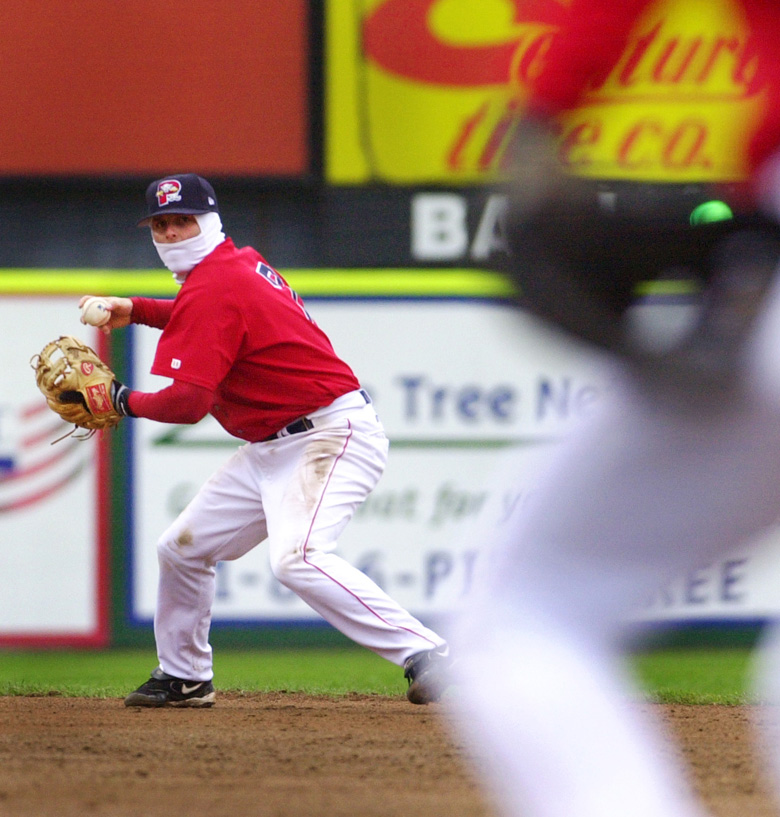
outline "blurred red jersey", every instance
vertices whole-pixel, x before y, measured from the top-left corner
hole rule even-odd
[[[571,0],[567,20],[553,39],[540,73],[532,84],[528,110],[533,115],[552,116],[577,106],[583,93],[590,86],[597,86],[604,82],[626,49],[631,31],[652,0]],[[762,87],[767,96],[766,113],[756,132],[747,135],[750,141],[747,153],[752,172],[780,146],[780,8],[776,0],[734,0],[735,10],[742,13],[749,31],[747,50],[748,59],[755,59],[756,75],[752,84]]]

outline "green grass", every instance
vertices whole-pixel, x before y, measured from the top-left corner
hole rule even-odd
[[[222,691],[287,691],[340,696],[352,693],[387,695],[403,695],[405,682],[399,668],[365,650],[336,648],[279,650],[216,650],[215,655],[216,686]],[[155,652],[147,650],[113,650],[109,651],[0,651],[0,695],[44,695],[121,697],[144,681],[156,664]],[[750,648],[677,648],[653,650],[635,655],[630,662],[644,697],[666,703],[723,704],[734,705],[750,702],[748,683],[751,652]]]
[[[660,649],[635,655],[631,663],[636,676],[647,697],[663,703],[716,704],[735,705],[749,703],[752,699],[750,684],[751,662],[753,651],[745,647],[730,648]]]
[[[332,648],[326,649],[253,650],[215,650],[215,683],[221,691],[304,691],[312,694],[345,695],[352,692],[388,695],[403,694],[406,683],[398,667],[365,650]],[[0,652],[0,695],[48,695],[112,697],[123,696],[146,680],[157,662],[154,652],[146,650],[112,650],[108,651],[14,651]]]

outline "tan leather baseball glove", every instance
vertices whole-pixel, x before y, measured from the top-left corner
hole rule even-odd
[[[34,370],[38,387],[45,397],[50,408],[67,422],[90,432],[87,437],[96,431],[116,426],[126,413],[116,407],[122,402],[119,398],[123,391],[129,393],[129,389],[117,381],[113,372],[99,357],[94,350],[75,337],[62,336],[46,345],[40,353],[31,359],[31,365]]]

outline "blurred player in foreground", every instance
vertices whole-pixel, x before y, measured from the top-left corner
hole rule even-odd
[[[159,580],[155,630],[159,662],[150,679],[125,699],[127,707],[212,706],[215,696],[209,632],[217,562],[237,559],[267,539],[273,574],[333,626],[358,643],[404,668],[410,702],[422,704],[438,699],[447,645],[383,592],[371,579],[335,553],[339,536],[362,501],[370,494],[384,470],[389,444],[370,399],[347,364],[336,355],[328,338],[312,319],[299,296],[254,248],[237,248],[224,233],[212,185],[196,174],[179,174],[155,181],[146,189],[147,214],[138,226],[149,226],[154,246],[181,288],[174,300],[108,297],[111,314],[103,332],[136,323],[162,329],[151,372],[172,379],[171,385],[156,393],[123,390],[120,413],[167,423],[196,423],[210,412],[231,435],[247,442],[206,483],[158,542]]]
[[[452,670],[461,690],[453,700],[453,724],[469,745],[501,814],[536,817],[701,817],[705,814],[657,723],[630,703],[634,689],[621,662],[631,632],[630,615],[671,580],[711,562],[771,526],[780,516],[780,284],[774,275],[780,245],[775,221],[780,211],[780,14],[775,0],[744,0],[742,5],[758,56],[758,79],[767,85],[768,104],[763,122],[746,147],[756,208],[741,200],[732,219],[693,226],[654,211],[652,200],[620,214],[601,212],[589,183],[559,173],[551,133],[556,115],[576,105],[589,81],[605,77],[624,49],[629,30],[647,4],[641,0],[571,0],[569,22],[553,42],[518,131],[518,172],[510,209],[511,273],[519,286],[523,305],[573,336],[607,353],[616,386],[594,417],[579,426],[555,452],[510,526],[496,533],[497,544],[451,641],[459,656]],[[703,285],[699,322],[673,348],[662,351],[635,345],[624,320],[635,282],[681,267]],[[780,703],[780,638],[768,635],[756,687],[764,699]],[[768,768],[780,782],[780,741],[772,721],[761,736]]]

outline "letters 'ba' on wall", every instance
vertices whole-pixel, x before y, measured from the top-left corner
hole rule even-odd
[[[370,0],[358,4],[331,0],[328,4],[326,50],[328,68],[326,158],[328,179],[335,183],[358,183],[374,179],[404,184],[433,182],[468,183],[499,179],[506,162],[506,148],[516,114],[522,110],[527,84],[541,66],[566,4],[558,0]],[[592,90],[583,106],[562,122],[564,155],[574,172],[591,177],[663,182],[702,182],[739,180],[745,169],[739,146],[745,129],[755,120],[762,102],[745,28],[730,0],[687,0],[685,10],[677,0],[660,0],[650,6],[633,31],[624,54],[604,83]]]

